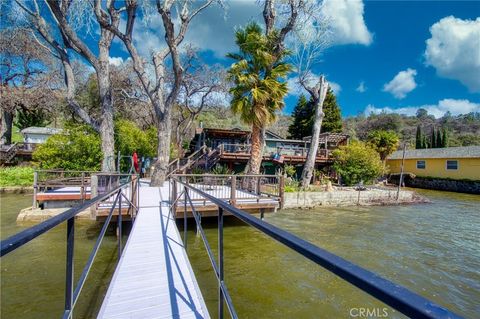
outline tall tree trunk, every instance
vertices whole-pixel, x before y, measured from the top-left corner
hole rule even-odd
[[[114,172],[115,170],[114,120],[114,111],[112,93],[109,70],[108,52],[108,48],[100,47],[100,60],[99,67],[97,71],[98,84],[99,88],[99,95],[101,103],[102,115],[100,122],[100,130],[101,146],[103,155],[102,168],[102,172]]]
[[[168,167],[170,156],[170,150],[171,128],[171,119],[169,114],[167,113],[162,118],[157,120],[157,131],[158,129],[157,138],[158,136],[157,160],[154,165],[154,170],[151,177],[151,181],[150,186],[162,186],[168,172]]]
[[[252,127],[251,142],[251,155],[249,160],[247,164],[247,168],[246,173],[249,174],[259,174],[260,172],[261,165],[263,154],[264,139],[263,134],[263,130],[261,127],[254,124]]]
[[[307,157],[302,174],[302,187],[304,188],[308,187],[310,183],[312,178],[315,165],[316,155],[318,150],[319,144],[319,137],[324,116],[323,109],[323,105],[328,89],[328,84],[323,76],[321,76],[317,85],[312,89],[308,90],[312,97],[315,107],[315,118],[313,126],[311,139],[310,143],[310,147],[308,152]]]
[[[8,110],[3,107],[2,108],[1,120],[0,137],[0,145],[10,145],[12,141],[12,130],[14,114],[13,112]]]

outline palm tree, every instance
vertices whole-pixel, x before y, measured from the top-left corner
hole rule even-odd
[[[283,108],[284,104],[283,100],[288,91],[287,84],[284,80],[287,76],[292,67],[283,61],[289,51],[283,50],[277,55],[275,41],[278,36],[278,32],[272,31],[268,35],[264,35],[260,26],[254,22],[236,32],[236,43],[239,48],[239,53],[231,53],[226,56],[235,60],[228,72],[229,78],[236,85],[229,90],[232,95],[231,108],[234,113],[240,115],[241,120],[247,124],[252,125],[251,144],[251,156],[246,169],[246,174],[259,174],[263,153],[263,136],[266,126],[276,121],[276,113]]]

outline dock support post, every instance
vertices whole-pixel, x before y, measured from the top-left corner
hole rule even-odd
[[[117,218],[118,228],[118,259],[120,260],[121,255],[122,251],[122,189],[120,189],[118,194],[119,200],[118,219]]]
[[[219,268],[218,297],[218,303],[219,301],[218,310],[218,319],[224,319],[224,297],[221,286],[224,280],[224,265],[223,260],[224,256],[223,251],[223,208],[219,207],[218,212],[218,252]]]
[[[90,190],[91,188],[91,198],[95,198],[98,194],[98,175],[91,175]],[[97,205],[93,205],[90,207],[90,211],[91,219],[96,219],[96,211]]]
[[[265,208],[261,208],[260,211],[260,215],[262,221],[264,218],[264,216]]]
[[[172,208],[172,214],[174,218],[176,218],[177,198],[177,184],[176,179],[173,179],[172,192],[172,205],[171,210]]]
[[[73,295],[74,265],[73,261],[74,253],[74,235],[75,217],[71,217],[67,222],[67,240],[66,263],[66,278],[65,301],[65,313],[68,313],[70,318],[73,304]]]

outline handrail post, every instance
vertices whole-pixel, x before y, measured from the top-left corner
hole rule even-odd
[[[85,172],[82,172],[81,177],[82,181],[81,179],[81,202],[83,205],[85,198],[85,189],[84,182],[85,176]]]
[[[237,176],[233,175],[231,177],[231,189],[230,200],[230,204],[233,206],[235,206],[236,202],[236,177]]]
[[[120,259],[122,251],[122,189],[120,189],[118,194],[119,200],[118,219],[117,218],[118,230],[118,259]]]
[[[187,194],[188,190],[186,186],[184,186],[184,247],[186,251],[187,249],[187,225]]]
[[[285,175],[283,174],[282,173],[279,177],[280,181],[279,182],[279,187],[280,205],[280,209],[283,209],[284,205],[285,197],[284,198],[285,188]]]
[[[223,208],[219,207],[218,212],[218,249],[219,271],[218,294],[218,319],[224,319],[224,297],[222,289],[222,284],[224,280],[224,266],[223,241]]]
[[[33,202],[32,206],[33,208],[37,208],[37,201],[38,183],[38,171],[35,171],[34,174],[33,192]]]
[[[74,264],[73,260],[74,254],[74,234],[75,218],[74,216],[67,220],[67,240],[66,263],[66,277],[65,300],[65,312],[70,312],[69,318],[71,317],[71,313],[73,305],[73,293],[74,285],[73,287],[74,273]]]
[[[173,179],[172,196],[172,214],[174,218],[176,218],[177,198],[177,183],[176,179]]]

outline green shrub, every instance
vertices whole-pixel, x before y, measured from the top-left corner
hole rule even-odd
[[[296,169],[294,165],[285,164],[284,169],[285,174],[289,177],[293,178],[296,174]]]
[[[154,157],[156,153],[157,143],[156,129],[152,127],[145,131],[141,130],[134,122],[123,119],[115,121],[115,140],[116,150],[121,152],[122,155],[132,155],[135,150],[139,156]]]
[[[8,167],[6,168],[0,168],[0,187],[17,186],[33,186],[33,179],[34,169],[31,167]]]
[[[217,164],[212,170],[212,174],[221,175],[229,175],[233,174],[233,172],[225,166]]]
[[[100,170],[103,156],[101,149],[101,143],[99,135],[89,127],[85,125],[79,125],[67,124],[63,132],[52,136],[43,144],[39,145],[33,153],[33,159],[38,162],[40,167],[44,169],[52,169],[79,170]]]
[[[333,166],[336,171],[341,177],[344,184],[349,185],[353,185],[361,181],[368,183],[381,176],[384,171],[383,165],[379,155],[375,150],[365,143],[357,141],[353,141],[349,145],[343,146],[333,152],[334,162]]]

